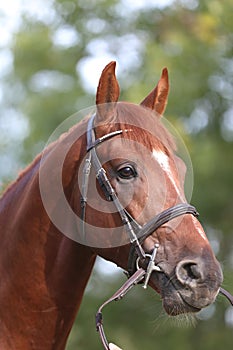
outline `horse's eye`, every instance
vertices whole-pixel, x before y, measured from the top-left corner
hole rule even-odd
[[[128,166],[121,167],[117,172],[119,177],[123,179],[131,179],[137,176],[137,173],[134,167],[127,165]]]

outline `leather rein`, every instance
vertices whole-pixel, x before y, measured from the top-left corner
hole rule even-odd
[[[107,200],[113,202],[121,218],[122,223],[128,235],[130,243],[130,251],[128,259],[128,267],[127,271],[128,279],[118,291],[110,298],[100,306],[96,315],[96,328],[100,335],[101,340],[105,350],[110,350],[109,344],[104,333],[102,318],[102,309],[108,304],[113,301],[120,300],[131,288],[139,283],[143,283],[143,288],[146,289],[150,278],[153,272],[163,272],[155,261],[157,252],[159,248],[159,244],[155,244],[153,251],[150,254],[145,252],[142,245],[146,238],[163,225],[173,219],[182,215],[190,214],[196,217],[199,215],[195,207],[187,203],[178,204],[163,211],[154,217],[145,224],[141,226],[122,205],[116,193],[109,180],[105,170],[102,166],[96,151],[99,145],[110,138],[123,134],[123,132],[129,132],[132,130],[120,130],[114,131],[96,139],[95,134],[94,125],[95,113],[89,120],[87,130],[87,155],[83,169],[81,193],[81,227],[82,237],[85,243],[85,222],[87,199],[88,187],[91,165],[94,168],[98,182]],[[224,295],[233,305],[233,296],[229,293],[220,287],[220,293]]]

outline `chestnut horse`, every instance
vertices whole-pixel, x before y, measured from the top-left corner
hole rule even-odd
[[[198,311],[214,302],[222,282],[222,273],[203,229],[197,218],[195,209],[187,204],[184,193],[185,166],[175,154],[175,146],[172,138],[159,119],[166,107],[169,87],[167,70],[164,69],[156,88],[144,99],[140,106],[118,101],[119,87],[115,75],[115,62],[110,62],[103,71],[98,86],[96,98],[97,111],[93,116],[89,116],[53,143],[22,172],[16,182],[9,186],[0,201],[0,346],[0,350],[64,349],[70,331],[77,313],[97,255],[115,263],[134,276],[136,270],[144,269],[148,284],[161,296],[166,312],[171,315]],[[57,188],[59,173],[62,179],[62,195]],[[60,203],[65,201],[69,211]],[[59,162],[63,156],[62,170]],[[131,267],[127,268],[129,255]]]

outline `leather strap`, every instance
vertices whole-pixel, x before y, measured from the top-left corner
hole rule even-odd
[[[137,234],[138,238],[139,237],[140,241],[143,241],[156,230],[161,226],[173,219],[182,215],[187,214],[191,214],[196,217],[200,216],[195,207],[186,203],[181,203],[165,210],[157,215],[142,227]]]
[[[145,254],[139,242],[135,231],[139,231],[141,227],[137,222],[128,212],[122,205],[118,197],[107,176],[105,169],[103,168],[96,151],[96,147],[105,140],[121,134],[124,132],[122,130],[118,130],[105,135],[102,137],[96,140],[95,136],[94,127],[94,121],[95,115],[92,115],[88,123],[87,132],[87,144],[88,158],[90,165],[93,164],[98,182],[108,201],[113,201],[118,212],[129,237],[131,243],[134,243],[136,251],[141,258],[145,258]],[[82,222],[81,229],[83,238],[85,243],[85,216],[87,197],[87,191],[88,181],[89,173],[87,174],[84,166],[83,175],[82,187],[81,204],[81,216]],[[123,130],[126,132],[131,130]]]
[[[101,340],[105,350],[110,350],[108,342],[104,332],[103,323],[102,309],[107,305],[113,301],[117,301],[123,298],[123,297],[132,287],[136,285],[144,279],[145,273],[146,273],[144,269],[141,268],[135,272],[123,285],[118,291],[113,294],[110,298],[101,305],[97,312],[96,317],[96,328],[100,335]]]
[[[196,208],[186,203],[182,203],[167,209],[157,215],[136,232],[140,245],[144,242],[144,240],[161,226],[173,219],[182,215],[191,214],[196,217],[200,214],[196,211]],[[130,247],[130,251],[128,261],[128,272],[130,276],[135,272],[136,268],[136,261],[138,257],[137,248],[133,242]]]
[[[219,293],[226,297],[233,307],[233,296],[227,291],[221,287],[219,291]]]

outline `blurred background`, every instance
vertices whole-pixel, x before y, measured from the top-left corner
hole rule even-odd
[[[194,187],[192,202],[198,209],[203,224],[213,248],[224,269],[224,287],[233,292],[233,73],[233,0],[147,0],[32,0],[9,0],[0,4],[0,183],[2,191],[24,166],[30,162],[43,147],[53,130],[65,119],[76,111],[94,104],[94,96],[100,74],[104,66],[111,60],[117,60],[117,73],[121,88],[121,99],[137,103],[141,101],[157,82],[163,67],[168,66],[171,85],[169,102],[165,116],[182,134],[191,156],[194,170]],[[233,341],[233,308],[219,295],[215,304],[198,315],[196,322],[185,319],[174,320],[164,314],[159,297],[152,290],[145,291],[139,286],[123,300],[108,306],[104,312],[104,317],[107,336],[126,350],[155,349],[203,350],[232,349]],[[125,279],[121,271],[111,264],[98,260],[67,346],[68,350],[102,349],[94,324],[94,315],[99,305],[115,291]]]

